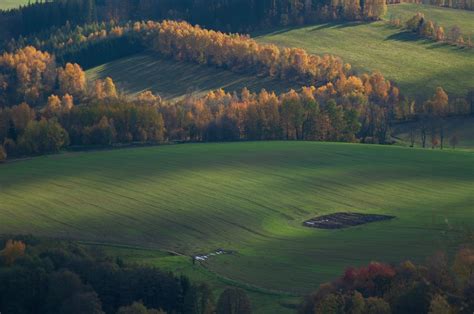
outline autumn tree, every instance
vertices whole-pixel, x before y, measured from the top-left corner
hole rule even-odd
[[[438,87],[435,93],[431,99],[425,103],[424,111],[429,115],[434,116],[442,116],[446,114],[448,112],[449,98],[447,94],[442,87]]]
[[[443,27],[441,26],[437,26],[435,30],[435,37],[436,41],[443,42],[446,38],[445,32]]]
[[[423,14],[419,12],[406,22],[406,28],[411,31],[414,32],[418,32],[421,28],[425,20],[425,18]]]
[[[451,314],[456,312],[453,309],[443,296],[439,294],[436,294],[431,301],[430,305],[429,314]]]
[[[386,1],[380,0],[366,0],[363,2],[363,6],[362,10],[363,14],[363,18],[366,20],[376,20],[380,19],[386,14],[387,10],[387,5]]]
[[[0,56],[0,104],[7,105],[11,102],[19,103],[25,101],[29,103],[37,104],[41,100],[53,90],[56,78],[56,65],[53,57],[49,53],[40,51],[31,46],[27,46],[12,53],[5,53]]]
[[[5,265],[10,266],[14,264],[15,260],[25,255],[26,244],[21,241],[11,240],[7,240],[4,249],[0,252],[0,256],[3,261]]]
[[[429,20],[427,21],[425,20],[421,26],[421,27],[419,31],[421,36],[429,38],[434,38],[436,37],[436,33],[434,24],[433,22]]]
[[[304,109],[301,102],[299,95],[293,90],[288,93],[282,96],[282,118],[284,122],[284,127],[287,139],[301,139],[302,126],[304,117]]]
[[[462,248],[456,255],[455,260],[453,264],[453,270],[456,274],[457,278],[463,286],[470,282],[474,279],[474,249],[468,248]]]
[[[57,96],[53,94],[54,95],[49,96],[48,99],[46,106],[44,109],[44,111],[47,117],[52,117],[56,114],[60,112],[61,108],[61,99]]]
[[[390,306],[386,301],[381,298],[375,297],[368,297],[366,301],[365,313],[370,314],[388,314],[392,313]]]
[[[60,149],[69,143],[69,138],[68,134],[55,118],[49,120],[43,119],[40,121],[31,121],[28,125],[24,132],[19,138],[18,143],[21,151],[26,154],[35,154],[54,153],[59,152]]]
[[[137,96],[137,102],[140,104],[152,106],[156,106],[160,104],[162,101],[161,97],[159,95],[155,95],[150,91],[146,91],[141,93]]]
[[[128,306],[124,306],[119,308],[117,314],[165,314],[165,312],[161,310],[149,309],[142,304],[144,303],[138,302],[134,302],[134,303]]]
[[[84,144],[103,145],[110,145],[115,142],[116,136],[116,131],[114,126],[109,119],[105,116],[103,116],[98,123],[90,127],[86,127],[84,130]]]
[[[79,97],[85,93],[86,89],[86,78],[85,73],[79,65],[75,64],[67,63],[64,68],[59,68],[58,73],[58,78],[60,90],[63,95],[68,94]]]
[[[74,100],[73,96],[67,93],[62,97],[61,102],[61,106],[63,111],[70,111],[74,106]]]
[[[14,140],[16,140],[18,136],[22,134],[26,128],[29,123],[34,120],[35,116],[35,111],[26,103],[24,102],[19,105],[12,107],[11,112],[11,119],[13,123],[13,130],[10,131],[10,137]]]
[[[315,305],[314,313],[318,314],[329,313],[343,313],[344,311],[345,304],[344,299],[342,295],[337,293],[330,293],[322,298],[319,303]]]

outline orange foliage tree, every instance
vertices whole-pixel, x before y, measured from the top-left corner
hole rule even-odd
[[[4,263],[8,266],[10,266],[14,264],[15,260],[21,257],[25,254],[26,247],[25,243],[21,241],[9,240],[5,243],[5,248],[1,251],[0,252],[0,256],[1,256]]]

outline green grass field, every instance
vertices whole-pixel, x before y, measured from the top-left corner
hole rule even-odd
[[[193,264],[188,256],[179,256],[171,254],[167,252],[157,250],[122,246],[105,245],[90,243],[85,243],[85,246],[92,249],[97,249],[114,258],[119,257],[128,263],[135,264],[146,265],[156,267],[164,271],[170,271],[176,274],[188,276],[193,282],[205,282],[211,287],[216,297],[220,295],[226,287],[233,286],[245,289],[251,301],[253,313],[278,313],[285,314],[294,313],[294,309],[301,303],[301,297],[291,295],[287,295],[283,293],[268,291],[226,278],[215,273],[200,264]]]
[[[470,11],[446,8],[427,5],[406,3],[402,4],[389,6],[388,14],[386,18],[388,19],[392,16],[399,18],[404,22],[408,20],[418,12],[424,13],[426,19],[432,20],[442,26],[448,31],[452,26],[459,26],[464,33],[474,35],[474,13]]]
[[[288,90],[293,85],[266,78],[261,78],[251,75],[237,74],[233,72],[196,64],[161,59],[152,53],[142,53],[108,63],[94,68],[87,71],[88,78],[92,80],[104,78],[108,76],[112,77],[122,91],[128,94],[136,94],[146,90],[150,90],[168,100],[176,100],[191,93],[198,95],[221,88],[230,91],[239,91],[245,87],[257,92],[263,88],[280,92]]]
[[[432,95],[437,86],[442,86],[453,96],[465,96],[468,90],[472,89],[474,85],[474,49],[463,49],[419,38],[415,35],[390,26],[383,21],[373,23],[320,24],[298,28],[282,29],[269,33],[258,35],[258,41],[293,47],[300,47],[316,54],[332,54],[340,56],[347,62],[351,63],[354,69],[361,72],[378,70],[401,87],[402,93],[408,96],[416,98],[425,98]],[[447,9],[428,6],[421,7],[413,5],[390,6],[388,15],[397,14],[407,17],[413,15],[418,11],[423,11],[427,16],[431,16],[443,25],[451,25],[454,21],[466,31],[474,32],[474,12]]]
[[[190,144],[46,156],[0,165],[0,233],[31,233],[36,235],[174,251],[187,255],[210,252],[218,248],[238,251],[237,255],[223,255],[212,258],[205,263],[206,269],[193,269],[189,257],[163,257],[161,252],[151,263],[191,274],[193,278],[209,278],[221,287],[227,283],[240,285],[252,291],[252,297],[263,312],[285,311],[276,301],[296,294],[304,294],[318,287],[320,283],[334,278],[347,266],[364,264],[373,260],[396,262],[409,258],[421,262],[437,249],[453,250],[463,237],[464,230],[474,224],[472,205],[474,201],[474,153],[463,151],[435,151],[386,146],[305,142],[248,142],[244,143]],[[396,215],[394,220],[339,230],[322,230],[303,227],[302,221],[319,215],[342,211]]]
[[[24,5],[28,4],[31,0],[1,0],[0,3],[0,10],[6,10],[16,8],[20,6],[20,5]]]

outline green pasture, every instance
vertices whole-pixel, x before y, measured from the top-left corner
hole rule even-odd
[[[32,0],[1,0],[0,3],[0,10],[6,10],[16,8],[20,7],[19,6],[28,4]]]
[[[288,91],[293,85],[268,78],[260,78],[253,75],[232,73],[233,72],[212,67],[183,62],[177,62],[160,58],[154,54],[146,52],[110,62],[86,71],[88,78],[92,80],[112,77],[121,91],[132,95],[149,90],[165,99],[176,100],[188,95],[194,95],[198,96],[220,88],[230,92],[239,91],[246,87],[251,91],[258,92],[264,88],[268,90],[280,92]]]
[[[474,36],[474,12],[465,10],[452,9],[448,8],[420,4],[402,3],[404,4],[390,5],[388,11],[386,18],[389,19],[391,16],[399,18],[404,22],[408,20],[418,12],[423,13],[426,19],[430,20],[444,27],[447,32],[454,26],[458,26],[465,35],[470,34]]]
[[[461,48],[420,38],[416,35],[388,25],[387,20],[371,23],[327,23],[302,27],[282,28],[252,34],[259,42],[291,47],[301,47],[314,54],[332,54],[342,57],[344,61],[352,64],[354,70],[360,73],[365,72],[380,71],[401,88],[403,94],[409,97],[421,100],[431,96],[439,85],[447,90],[451,97],[464,97],[474,86],[474,49]],[[145,90],[151,90],[167,99],[178,99],[193,93],[198,95],[221,87],[228,91],[240,90],[246,86],[255,92],[263,88],[279,92],[299,87],[291,84],[244,74],[237,74],[217,68],[161,59],[151,53],[143,53],[108,63],[87,71],[89,79],[112,77],[123,91],[130,94],[135,94]],[[413,4],[390,5],[387,15],[401,17],[403,21],[418,12],[423,12],[427,18],[433,19],[448,30],[452,25],[458,25],[465,34],[474,34],[474,12]]]
[[[141,248],[162,251],[174,251],[182,256],[164,256],[162,252],[148,260],[156,265],[191,274],[191,278],[209,278],[219,290],[228,284],[244,286],[264,313],[272,306],[284,311],[278,300],[304,294],[317,288],[320,283],[335,278],[348,266],[365,264],[371,261],[397,262],[407,259],[422,261],[437,250],[454,250],[474,223],[473,207],[474,199],[474,154],[466,151],[409,149],[404,147],[307,142],[244,142],[240,143],[190,144],[91,152],[68,153],[0,164],[0,234],[27,234]],[[346,211],[394,215],[396,219],[339,230],[323,230],[304,227],[302,221],[323,214]],[[192,266],[190,255],[211,252],[219,248],[236,251],[236,254],[212,257],[200,266]]]
[[[444,87],[452,97],[464,97],[474,86],[474,49],[461,48],[420,38],[416,35],[388,25],[387,20],[371,23],[331,23],[294,28],[280,29],[264,33],[256,34],[258,41],[291,47],[301,47],[314,54],[332,54],[342,57],[344,61],[350,63],[356,71],[360,73],[364,72],[379,71],[399,86],[403,94],[412,98],[423,99],[430,97],[438,86]],[[387,17],[391,15],[402,16],[407,19],[421,10],[426,16],[437,20],[440,24],[449,26],[455,23],[461,27],[465,33],[474,33],[474,12],[441,8],[429,6],[411,5],[390,5]]]

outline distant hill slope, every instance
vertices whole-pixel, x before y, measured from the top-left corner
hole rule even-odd
[[[394,5],[390,5],[386,17],[388,19],[392,16],[401,18],[402,21],[406,21],[410,18],[417,12],[423,13],[427,19],[432,20],[438,23],[442,26],[447,29],[456,25],[460,27],[465,34],[474,34],[474,12],[456,9],[445,8],[427,5],[404,3],[402,4]]]
[[[257,41],[272,43],[292,47],[302,47],[315,54],[322,54],[327,53],[341,56],[345,61],[351,63],[354,69],[361,71],[372,71],[379,70],[388,78],[396,82],[401,88],[404,94],[412,97],[425,98],[433,94],[436,87],[442,86],[453,96],[465,96],[468,90],[474,87],[474,49],[462,49],[419,38],[414,34],[410,34],[396,28],[392,27],[382,21],[373,23],[322,24],[297,28],[280,29],[273,32],[258,35]],[[474,12],[441,8],[430,6],[406,5],[389,6],[388,16],[395,14],[403,15],[407,19],[420,10],[443,25],[458,24],[466,33],[469,28],[474,33]]]
[[[32,3],[35,1],[27,0],[1,0],[0,3],[0,10],[5,10],[19,7],[21,5],[25,5],[32,1]]]
[[[263,34],[256,34],[258,41],[293,47],[302,47],[315,54],[332,54],[340,56],[356,70],[361,72],[378,70],[401,87],[403,93],[412,98],[425,99],[433,94],[436,87],[441,86],[447,90],[451,97],[464,97],[468,91],[474,87],[474,49],[463,49],[419,38],[414,34],[407,33],[402,30],[392,27],[383,21],[372,23],[321,24],[296,28],[281,29]],[[222,87],[229,91],[238,90],[246,86],[253,90],[265,89],[280,91],[287,89],[290,85],[265,78],[260,78],[250,75],[239,75],[220,69],[183,63],[176,63],[170,60],[162,60],[151,54],[141,54],[105,64],[88,71],[89,78],[103,78],[110,75],[125,92],[134,94],[149,89],[168,99],[176,99],[191,91],[199,93]],[[448,28],[454,23],[460,26],[463,31],[474,30],[474,12],[419,5],[403,4],[390,6],[387,16],[394,15],[407,19],[419,11]]]
[[[203,65],[183,62],[176,62],[172,60],[165,60],[152,53],[143,53],[110,62],[87,71],[88,79],[104,78],[108,76],[112,77],[120,89],[129,94],[136,94],[146,90],[151,90],[165,99],[176,100],[190,93],[201,94],[221,88],[227,91],[239,91],[246,86],[252,91],[259,91],[264,88],[270,91],[282,92],[298,86],[267,78],[259,78],[254,75],[238,74],[232,72]]]

